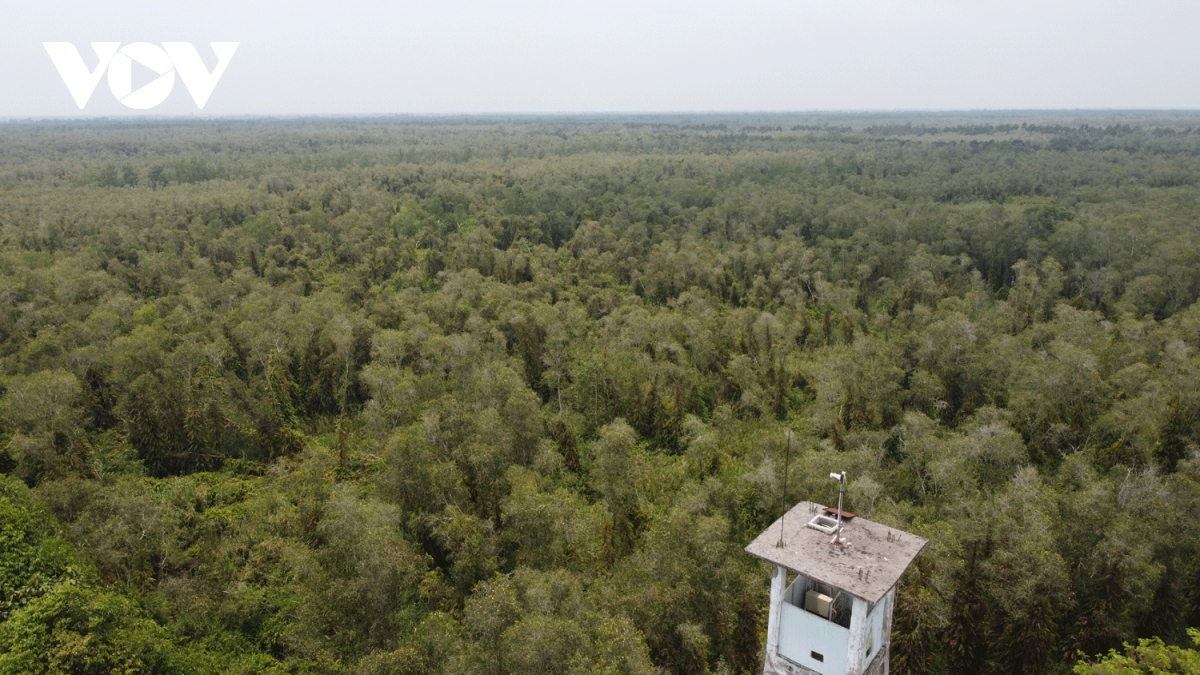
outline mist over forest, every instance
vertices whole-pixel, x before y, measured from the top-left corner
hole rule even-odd
[[[1200,113],[1001,113],[368,118],[2,122],[0,133],[0,673],[169,673],[737,675],[762,672],[770,570],[742,549],[796,501],[838,502],[830,471],[848,472],[847,510],[931,541],[898,585],[890,656],[893,673],[1071,673],[1200,671],[1200,384]]]

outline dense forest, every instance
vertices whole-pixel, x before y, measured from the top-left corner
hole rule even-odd
[[[5,122],[0,131],[0,673],[743,674],[761,670],[769,571],[742,548],[796,500],[837,501],[830,470],[849,472],[848,509],[931,540],[899,585],[890,667],[897,673],[1108,673],[1195,669],[1200,612],[1200,114],[1015,114]],[[786,485],[783,470],[788,432],[794,436]]]

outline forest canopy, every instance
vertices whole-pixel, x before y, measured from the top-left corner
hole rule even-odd
[[[848,509],[931,540],[899,585],[890,666],[898,673],[1132,672],[1157,658],[1193,673],[1200,587],[1200,114],[979,114],[973,115],[800,115],[6,122],[0,130],[0,673],[584,673],[697,675],[759,673],[766,630],[768,571],[742,548],[796,500],[837,501],[830,470],[849,473]],[[786,485],[783,473],[788,432],[794,436]]]

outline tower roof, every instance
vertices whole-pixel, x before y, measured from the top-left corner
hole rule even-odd
[[[797,504],[750,543],[745,550],[752,555],[843,590],[849,594],[871,603],[876,603],[892,588],[928,541],[924,538],[858,517],[843,521],[843,546],[831,544],[832,535],[808,527],[808,522],[816,515],[826,513],[823,505],[805,501]],[[784,529],[783,546],[779,546],[781,522]]]

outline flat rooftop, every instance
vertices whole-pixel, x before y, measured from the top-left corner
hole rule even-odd
[[[843,521],[843,547],[831,543],[832,535],[808,527],[808,523],[816,514],[825,515],[826,506],[806,501],[797,504],[750,543],[745,549],[747,553],[795,572],[841,589],[849,594],[871,603],[877,603],[896,583],[928,541],[924,538],[858,517]],[[783,546],[779,546],[780,527],[784,527]]]

